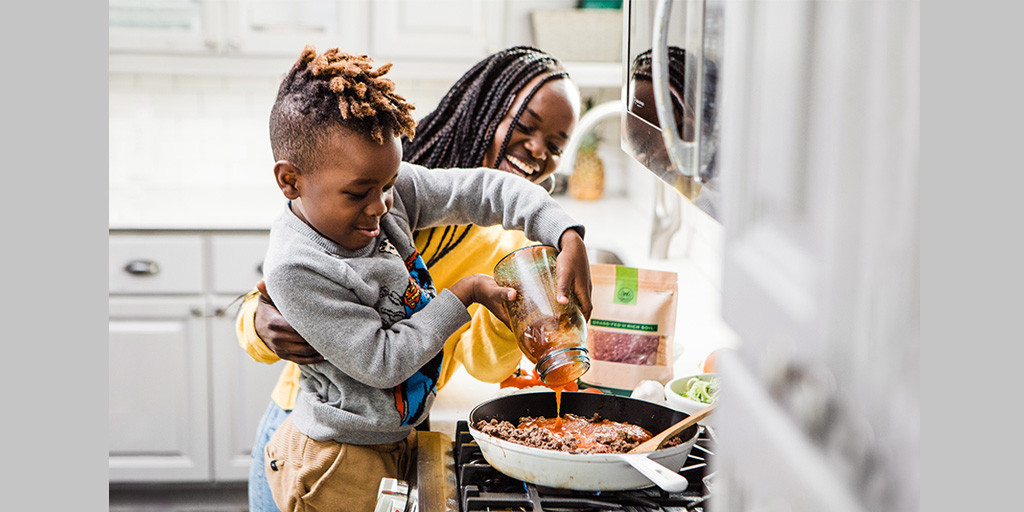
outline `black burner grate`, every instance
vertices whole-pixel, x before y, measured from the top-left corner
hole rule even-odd
[[[655,486],[638,490],[605,492],[558,489],[526,483],[502,474],[487,463],[469,432],[467,421],[461,420],[456,424],[454,452],[461,512],[480,511],[580,511],[679,511],[708,512],[709,485],[714,473],[708,470],[708,463],[713,456],[716,440],[712,430],[702,425],[697,441],[679,473],[687,478],[689,485],[685,492],[669,493]]]

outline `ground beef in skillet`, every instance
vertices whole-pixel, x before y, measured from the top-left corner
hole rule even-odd
[[[552,434],[549,430],[535,426],[521,429],[509,422],[502,420],[492,419],[487,421],[482,420],[477,423],[476,428],[486,434],[509,441],[529,446],[560,451],[573,452],[575,445],[573,438],[561,440]]]
[[[494,419],[477,421],[475,428],[485,434],[528,446],[577,454],[618,453],[625,453],[640,444],[641,440],[635,438],[623,431],[616,434],[598,433],[593,436],[594,444],[587,448],[578,448],[577,440],[570,436],[562,438],[553,434],[550,430],[537,426],[531,426],[520,428],[508,421]],[[676,435],[662,446],[665,448],[681,444],[685,441]],[[604,420],[597,413],[585,420],[591,423],[599,423]],[[520,424],[528,423],[542,418],[524,417],[519,420]],[[573,415],[565,415],[573,417],[583,419]]]

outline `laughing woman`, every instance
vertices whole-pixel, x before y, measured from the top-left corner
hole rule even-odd
[[[515,47],[493,54],[476,64],[454,84],[435,110],[419,121],[414,139],[403,139],[403,160],[430,168],[461,168],[486,167],[515,174],[550,189],[561,152],[574,129],[580,113],[580,93],[560,63],[548,54],[531,47]],[[253,291],[246,297],[236,322],[240,344],[255,361],[269,364],[285,358],[286,363],[258,429],[249,481],[249,499],[251,511],[277,511],[264,472],[264,445],[292,409],[298,391],[299,365],[322,361],[322,357],[299,336],[276,309],[265,292]],[[415,245],[427,266],[437,290],[446,288],[465,276],[477,273],[491,274],[495,264],[509,252],[532,243],[519,231],[505,231],[499,226],[483,227],[472,225],[433,228],[415,233]],[[485,308],[475,304],[468,309],[473,318],[446,341],[438,386],[442,388],[461,364],[477,380],[492,383],[501,382],[515,371],[522,356],[512,332]]]

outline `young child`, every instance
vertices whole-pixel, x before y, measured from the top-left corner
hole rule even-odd
[[[579,91],[560,62],[551,55],[532,47],[516,46],[497,51],[475,64],[450,88],[434,110],[418,120],[415,138],[403,137],[403,160],[432,168],[461,168],[488,167],[497,172],[512,172],[549,189],[550,175],[557,166],[562,149],[574,130],[581,109]],[[255,436],[248,488],[252,512],[278,512],[264,473],[264,447],[292,409],[298,395],[299,365],[323,360],[283,318],[264,289],[248,294],[239,312],[236,325],[240,344],[254,360],[268,365],[286,359]],[[533,243],[518,230],[504,230],[500,225],[485,227],[468,225],[433,227],[413,232],[415,245],[424,260],[436,288],[447,288],[465,276],[477,273],[490,273],[497,262],[511,251]],[[468,308],[473,319],[446,339],[437,386],[440,397],[447,382],[460,367],[477,380],[490,383],[502,382],[519,367],[523,356],[511,331],[484,307],[476,303]],[[538,170],[528,176],[516,171],[523,162]],[[429,418],[416,426],[420,430],[430,430]]]
[[[479,302],[504,321],[502,302],[514,293],[483,274],[471,275],[438,292],[413,244],[411,231],[436,225],[469,224],[494,225],[523,230],[528,238],[559,247],[559,296],[564,302],[571,293],[589,300],[590,282],[581,225],[569,218],[543,189],[510,174],[481,169],[428,169],[401,162],[400,135],[413,136],[412,107],[394,92],[394,83],[382,77],[391,65],[374,70],[371,59],[329,50],[319,55],[308,46],[282,82],[270,119],[275,180],[290,203],[272,227],[264,269],[265,285],[282,315],[326,361],[302,366],[300,389],[294,411],[272,437],[265,450],[265,470],[277,506],[283,510],[312,509],[372,510],[381,477],[404,478],[415,441],[414,426],[425,418],[433,400],[445,339],[471,319],[466,306]]]

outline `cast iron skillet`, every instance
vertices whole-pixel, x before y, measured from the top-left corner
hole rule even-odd
[[[493,399],[480,404],[470,412],[469,422],[470,432],[488,463],[500,472],[524,481],[545,486],[578,490],[622,490],[649,487],[653,483],[672,493],[685,490],[688,482],[676,472],[685,461],[700,431],[696,424],[679,434],[685,443],[646,454],[574,454],[525,446],[482,433],[474,427],[477,421],[496,419],[518,424],[520,417],[529,416],[555,417],[556,411],[555,393],[542,391],[530,393],[519,393]],[[647,401],[614,395],[582,392],[562,392],[562,414],[571,413],[588,418],[596,413],[605,419],[636,424],[655,434],[686,418],[688,414]]]

